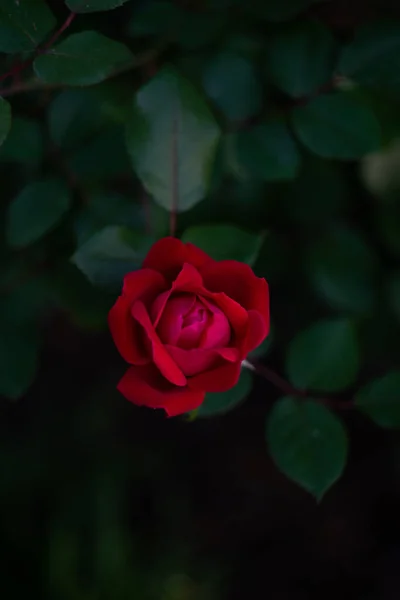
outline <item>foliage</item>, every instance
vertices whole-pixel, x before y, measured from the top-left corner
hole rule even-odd
[[[374,19],[344,24],[319,0],[208,0],[201,2],[110,0],[19,0],[3,0],[0,9],[0,160],[3,226],[1,243],[0,393],[13,402],[29,393],[43,359],[43,332],[58,318],[90,335],[107,332],[107,312],[118,294],[124,273],[137,268],[153,242],[171,231],[202,248],[215,258],[245,261],[271,285],[273,333],[259,355],[248,360],[270,362],[288,376],[284,399],[278,399],[267,418],[267,444],[277,468],[319,499],[344,471],[347,453],[346,431],[333,411],[345,402],[383,427],[400,427],[399,335],[400,331],[400,189],[398,140],[400,129],[400,10],[392,20],[378,6]],[[233,391],[210,396],[192,419],[224,414],[252,394],[253,373],[245,372]],[[72,557],[76,534],[59,524],[51,543],[57,546],[64,535]],[[267,414],[272,395],[268,383],[259,392]]]

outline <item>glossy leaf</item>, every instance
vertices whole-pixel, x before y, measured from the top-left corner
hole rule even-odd
[[[208,393],[203,403],[196,412],[196,417],[210,417],[223,414],[235,408],[246,399],[252,389],[253,378],[250,372],[244,368],[242,369],[239,381],[236,386],[226,392],[216,393]]]
[[[358,341],[354,324],[350,320],[337,318],[319,321],[297,334],[289,345],[286,358],[286,370],[293,385],[302,390],[311,390],[319,392],[338,392],[353,384],[357,376],[360,361]]]
[[[355,231],[343,228],[336,228],[323,235],[311,245],[308,253],[306,266],[313,285],[316,290],[333,309],[346,310],[358,313],[371,313],[375,299],[376,283],[375,278],[377,263],[374,253],[361,236]]]
[[[141,265],[154,240],[142,233],[132,231],[120,226],[108,226],[96,234],[77,249],[71,260],[86,276],[94,284],[116,290],[120,288],[124,275],[129,272],[138,269]]]
[[[395,22],[376,22],[361,27],[357,30],[353,40],[343,49],[338,68],[339,72],[363,85],[400,89],[400,23]]]
[[[39,44],[45,40],[55,26],[56,21],[45,0],[2,0],[0,6],[0,52],[11,53],[17,53],[34,50]]]
[[[345,160],[354,160],[378,149],[381,142],[381,134],[379,124],[373,111],[359,99],[346,92],[340,92],[335,94],[323,95],[311,100],[303,106],[295,108],[292,113],[292,123],[296,134],[306,147],[316,154],[325,158],[335,158]]]
[[[252,265],[256,259],[264,237],[262,234],[251,233],[234,226],[228,225],[202,225],[189,228],[182,234],[182,239],[185,243],[189,242],[199,247],[216,260],[235,260]]]
[[[342,474],[346,464],[348,448],[347,436],[341,421],[325,407],[310,400],[301,400],[291,397],[285,397],[278,401],[272,409],[267,422],[267,441],[271,455],[278,468],[287,476],[320,500],[326,492],[337,480]]]
[[[400,428],[400,371],[394,371],[381,378],[374,380],[358,392],[355,399],[355,403],[357,407],[366,414],[376,423],[381,427],[396,428]]]
[[[0,160],[11,161],[24,164],[35,165],[41,162],[43,155],[43,136],[41,128],[39,124],[36,120],[19,117],[15,117],[12,122],[11,130],[5,142],[0,150]]]
[[[249,175],[265,181],[275,181],[293,179],[297,174],[300,164],[300,156],[296,144],[284,122],[272,120],[237,133],[232,142],[234,155],[237,162],[236,170],[239,175],[245,177]]]
[[[71,11],[78,13],[87,13],[105,11],[111,10],[120,7],[130,0],[66,0],[66,4]]]
[[[267,68],[267,73],[275,85],[284,92],[294,97],[305,96],[314,92],[323,85],[328,83],[333,74],[335,55],[335,41],[329,30],[315,22],[309,21],[296,23],[273,37],[268,47]]]
[[[127,144],[133,165],[146,190],[151,194],[156,202],[169,211],[173,206],[178,212],[187,210],[203,199],[208,190],[213,163],[220,132],[216,122],[203,99],[186,79],[172,69],[163,69],[140,90],[136,96],[131,118],[127,130]]]
[[[0,146],[4,142],[10,130],[11,126],[11,107],[7,101],[0,97]]]
[[[11,203],[8,210],[6,233],[9,245],[16,248],[24,247],[36,241],[56,226],[69,208],[71,200],[69,191],[61,181],[54,179],[47,179],[28,184]]]
[[[126,46],[95,31],[85,31],[73,34],[43,55],[37,57],[34,62],[34,69],[38,77],[48,84],[56,84],[82,86],[91,85],[101,82],[120,70],[125,68],[134,60],[131,52]]]
[[[252,117],[261,110],[262,102],[262,90],[259,76],[254,65],[246,58],[238,54],[226,52],[222,52],[213,58],[207,65],[203,74],[203,85],[207,94],[230,121],[243,120]]]

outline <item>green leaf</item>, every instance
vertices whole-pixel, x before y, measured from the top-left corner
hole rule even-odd
[[[250,393],[252,386],[253,379],[251,373],[243,367],[242,369],[239,381],[236,386],[226,392],[216,393],[208,393],[203,403],[196,412],[196,417],[208,417],[223,414],[237,407]]]
[[[93,134],[99,130],[104,121],[99,108],[99,103],[94,100],[93,96],[88,89],[67,89],[56,96],[50,105],[48,111],[48,125],[51,138],[56,145],[69,149],[79,145]]]
[[[258,113],[262,106],[262,91],[259,77],[254,65],[246,58],[231,52],[221,52],[208,63],[203,74],[203,85],[207,95],[211,98],[226,117],[231,121],[248,119]]]
[[[391,428],[400,428],[400,371],[394,371],[387,374],[383,377],[372,382],[358,392],[355,399],[355,405],[372,419],[377,424],[382,427]]]
[[[297,135],[307,148],[316,154],[326,158],[333,158],[345,160],[354,160],[378,149],[381,141],[380,127],[375,115],[369,107],[358,98],[346,92],[340,92],[333,94],[320,96],[300,107],[295,108],[292,112],[292,124]]]
[[[113,289],[119,289],[125,274],[140,268],[142,263],[154,240],[144,234],[132,231],[120,226],[108,226],[96,234],[86,242],[76,251],[71,260],[86,276],[93,284]]]
[[[130,121],[127,128],[127,145],[134,167],[146,190],[153,196],[155,201],[167,210],[174,208],[179,212],[187,210],[199,202],[207,193],[220,132],[217,124],[206,104],[189,82],[172,69],[163,69],[137,93]]]
[[[238,174],[244,177],[250,176],[267,181],[276,181],[296,178],[300,165],[300,156],[296,144],[284,122],[271,120],[235,134],[232,142],[234,154],[238,164],[236,168]]]
[[[69,208],[71,200],[68,190],[63,183],[55,179],[48,179],[28,184],[11,203],[8,210],[6,232],[8,244],[13,247],[17,248],[26,246],[36,241],[56,226]]]
[[[376,285],[375,278],[377,262],[374,253],[364,240],[357,232],[344,228],[336,228],[326,233],[309,248],[306,265],[309,275],[316,290],[328,303],[334,309],[351,311],[356,313],[367,314],[371,313],[375,298]]]
[[[35,376],[38,362],[39,342],[37,337],[28,332],[14,332],[10,331],[6,332],[2,331],[0,337],[0,395],[4,395],[11,399],[17,399],[25,393],[33,381]]]
[[[382,87],[400,89],[400,26],[398,22],[382,22],[365,25],[359,28],[353,40],[343,50],[338,67],[340,74],[348,77],[365,86]]]
[[[293,97],[305,96],[312,93],[331,79],[333,72],[335,56],[335,41],[329,30],[315,21],[295,23],[281,33],[273,37],[268,47],[267,70],[273,83],[284,92]]]
[[[4,100],[4,99],[0,97],[0,146],[4,142],[10,130],[11,126],[11,108],[8,102]]]
[[[40,125],[36,120],[19,117],[13,119],[11,130],[9,136],[0,150],[0,160],[7,161],[11,161],[24,164],[36,165],[41,162],[43,155],[43,137]]]
[[[38,44],[44,41],[56,24],[55,18],[44,0],[2,0],[0,8],[0,52],[11,53],[17,53],[34,50]]]
[[[312,401],[303,400],[299,401],[291,397],[284,397],[274,405],[267,423],[267,439],[271,455],[277,466],[284,474],[320,500],[326,492],[337,480],[342,474],[346,464],[348,449],[348,442],[346,433],[342,424],[339,419],[323,406]]]
[[[215,260],[234,260],[246,263],[252,265],[256,259],[264,238],[262,234],[251,233],[243,230],[235,226],[227,225],[205,225],[203,226],[196,226],[186,229],[182,236],[182,240],[186,243],[190,242],[203,250]]]
[[[78,13],[88,13],[95,12],[106,11],[117,8],[124,4],[129,0],[66,0],[66,4],[71,11]]]
[[[85,31],[71,35],[55,47],[51,49],[45,54],[37,57],[34,62],[34,69],[38,77],[48,84],[84,86],[96,84],[106,79],[115,73],[125,68],[132,62],[133,56],[130,50],[122,44],[94,31]]]
[[[359,365],[359,350],[355,327],[350,320],[337,318],[330,320],[323,320],[315,323],[306,330],[301,332],[291,341],[286,358],[286,370],[293,385],[302,390],[310,389],[319,392],[338,392],[353,384],[357,376]]]

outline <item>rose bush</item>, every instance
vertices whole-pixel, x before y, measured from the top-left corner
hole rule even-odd
[[[144,261],[142,269],[126,274],[121,294],[109,313],[109,327],[115,343],[122,357],[131,365],[119,383],[118,390],[129,400],[138,405],[164,409],[170,417],[196,409],[203,401],[207,392],[223,392],[234,386],[239,379],[241,364],[249,352],[259,345],[269,333],[269,294],[267,281],[256,276],[248,265],[232,260],[216,261],[193,245],[171,237],[160,240],[152,247]]]

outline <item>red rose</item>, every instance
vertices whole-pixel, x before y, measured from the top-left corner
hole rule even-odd
[[[269,332],[269,297],[267,281],[255,276],[250,267],[237,261],[228,260],[217,262],[192,244],[185,244],[177,239],[168,237],[161,240],[152,247],[143,263],[143,269],[125,275],[122,293],[109,313],[109,325],[115,343],[121,355],[131,366],[119,382],[118,389],[129,400],[138,405],[164,409],[170,417],[193,410],[203,402],[206,392],[220,392],[228,390],[237,383],[242,362],[250,351],[259,345]]]

